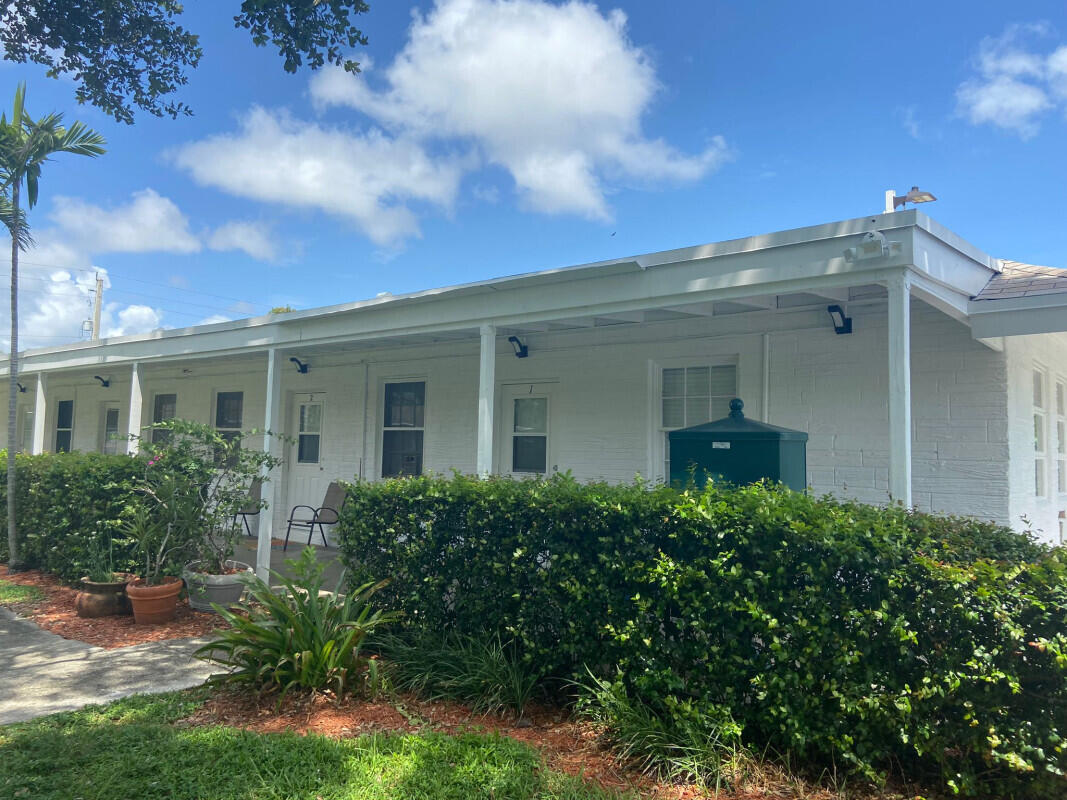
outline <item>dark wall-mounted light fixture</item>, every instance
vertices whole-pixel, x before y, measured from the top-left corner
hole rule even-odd
[[[16,385],[18,392],[23,393],[25,393],[27,390],[25,386],[18,382],[17,381]]]
[[[309,363],[301,362],[297,357],[292,357],[288,360],[295,364],[298,372],[302,374],[308,373],[309,367]]]
[[[827,311],[830,315],[835,333],[839,335],[852,333],[852,317],[846,317],[841,306],[836,304],[827,306]]]
[[[108,388],[110,385],[110,380],[102,377],[98,375],[94,375],[93,378],[99,382],[103,388]]]
[[[512,335],[508,337],[508,342],[512,344],[516,358],[524,358],[528,357],[528,346],[521,341],[517,336]]]

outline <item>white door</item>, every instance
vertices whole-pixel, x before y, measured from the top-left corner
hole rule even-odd
[[[322,503],[329,483],[337,477],[329,463],[326,431],[327,417],[326,393],[295,394],[287,433],[293,438],[287,449],[286,463],[287,473],[287,506],[284,510],[286,519],[291,508],[297,505],[306,505],[318,508]],[[321,543],[317,533],[312,543]],[[284,523],[278,536],[284,536]],[[305,543],[307,534],[306,528],[303,533]],[[294,529],[294,535],[298,535],[299,529]]]
[[[502,386],[501,426],[499,431],[498,470],[501,474],[520,476],[550,475],[557,468],[553,461],[552,435],[551,428],[553,384],[543,383]]]

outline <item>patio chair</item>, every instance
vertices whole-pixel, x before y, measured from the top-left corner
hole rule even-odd
[[[317,526],[325,547],[329,545],[325,535],[325,526],[335,525],[339,519],[339,515],[347,499],[344,488],[338,482],[332,482],[327,489],[322,505],[317,508],[307,505],[296,505],[290,512],[283,550],[285,552],[293,528],[301,529],[306,528],[309,532],[307,545],[310,545]]]
[[[248,501],[246,505],[234,515],[234,527],[239,526],[238,517],[243,522],[247,535],[250,537],[254,536],[248,518],[253,516],[257,516],[261,513],[262,480],[258,478],[250,484]]]

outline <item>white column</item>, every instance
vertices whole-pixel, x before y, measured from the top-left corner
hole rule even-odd
[[[131,369],[131,383],[129,404],[128,431],[128,437],[140,437],[142,433],[143,399],[143,376],[138,363],[134,362]],[[127,452],[132,455],[139,452],[140,438],[129,438]]]
[[[33,424],[32,449],[32,454],[40,454],[44,452],[45,446],[45,429],[47,412],[46,391],[47,381],[44,373],[38,373],[35,394],[35,400]]]
[[[905,271],[888,279],[888,344],[889,394],[888,398],[890,451],[889,474],[889,492],[894,502],[898,501],[910,508],[912,504],[912,452],[910,364],[910,279]]]
[[[276,350],[272,348],[267,351],[264,424],[264,431],[275,434],[274,436],[264,435],[264,449],[272,455],[278,456],[281,444],[277,436],[282,433],[282,410],[280,369],[278,364]],[[263,481],[263,495],[268,501],[268,505],[260,514],[258,519],[256,567],[256,575],[264,581],[269,582],[269,575],[275,499],[280,491],[276,481],[268,481],[270,470],[264,469],[261,474]]]
[[[483,324],[480,329],[480,359],[476,470],[479,475],[484,476],[491,474],[493,462],[493,445],[495,398],[496,330],[495,325]]]

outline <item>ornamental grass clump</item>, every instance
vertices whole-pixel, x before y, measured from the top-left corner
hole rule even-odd
[[[247,587],[245,600],[231,611],[216,604],[214,608],[231,627],[221,632],[219,639],[200,648],[195,655],[225,667],[227,671],[212,678],[217,682],[248,686],[265,693],[279,693],[279,703],[292,689],[331,692],[339,698],[347,694],[372,696],[382,688],[384,677],[376,660],[364,654],[365,637],[395,620],[399,615],[372,608],[370,600],[386,582],[366,583],[342,595],[343,577],[332,591],[323,591],[323,565],[317,561],[314,548],[306,547],[298,559],[287,561],[294,578],[272,573],[280,585],[274,589],[254,575],[241,576]]]

